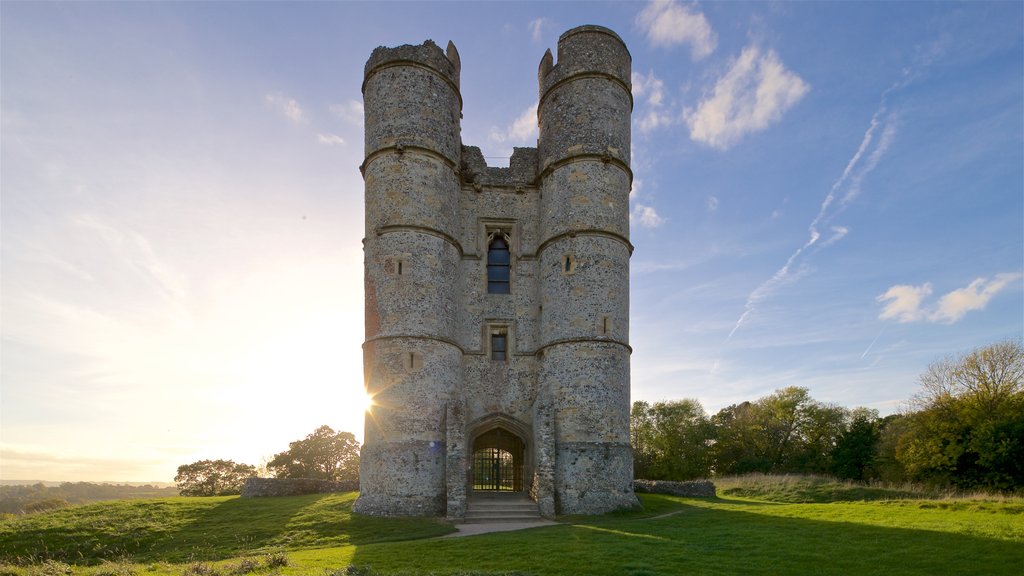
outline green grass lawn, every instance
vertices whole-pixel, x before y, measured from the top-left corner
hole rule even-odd
[[[1019,574],[1024,562],[1024,503],[1020,500],[886,500],[821,502],[812,493],[811,503],[779,502],[778,489],[746,489],[743,497],[725,494],[713,500],[641,494],[646,510],[601,516],[564,518],[559,526],[462,538],[433,539],[453,529],[438,520],[365,518],[351,514],[352,494],[253,499],[229,498],[175,498],[94,504],[0,522],[0,574],[59,574],[64,565],[43,563],[49,558],[72,565],[75,574],[315,574],[321,576],[396,574],[664,575],[685,574],[986,574]],[[818,490],[841,491],[833,486]]]

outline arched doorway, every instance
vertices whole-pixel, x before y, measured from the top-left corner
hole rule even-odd
[[[520,437],[504,428],[495,427],[477,436],[473,442],[472,465],[472,486],[474,491],[519,492],[524,491],[524,460],[525,444]]]

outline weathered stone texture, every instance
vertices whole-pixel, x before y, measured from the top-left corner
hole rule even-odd
[[[653,493],[689,497],[705,497],[714,498],[716,495],[716,487],[710,480],[701,480],[681,482],[667,481],[643,480],[634,480],[633,485],[635,492]]]
[[[241,497],[288,496],[325,493],[350,492],[360,489],[358,481],[336,482],[318,479],[300,478],[263,478],[253,477],[247,479],[241,492]]]
[[[628,197],[630,189],[630,55],[616,34],[599,26],[583,26],[564,33],[559,42],[557,64],[548,53],[541,62],[538,148],[516,148],[507,168],[488,167],[479,148],[462,145],[460,134],[459,56],[451,44],[445,53],[433,43],[375,50],[366,66],[364,80],[366,232],[364,240],[366,314],[365,381],[377,404],[367,419],[361,466],[361,495],[353,509],[365,514],[463,516],[473,480],[474,442],[498,433],[518,439],[521,487],[535,499],[542,514],[597,513],[635,505],[629,439],[629,236]],[[488,293],[488,242],[497,237],[508,240],[510,260],[510,294]],[[496,335],[508,342],[504,360],[491,355]]]

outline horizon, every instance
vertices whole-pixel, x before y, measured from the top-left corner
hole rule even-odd
[[[505,166],[514,146],[536,146],[537,65],[565,30],[592,22],[622,36],[633,58],[630,314],[631,402],[697,398],[709,413],[792,386],[805,387],[816,401],[894,413],[918,390],[918,377],[931,363],[1024,333],[1024,3],[690,3],[672,2],[405,3],[399,11],[385,3],[0,3],[0,130],[2,361],[0,372],[0,479],[44,477],[62,481],[140,483],[133,478],[173,477],[177,466],[204,459],[227,459],[257,465],[323,424],[363,437],[363,291],[362,72],[374,47],[454,41],[462,60],[463,145],[480,147],[490,166]]]

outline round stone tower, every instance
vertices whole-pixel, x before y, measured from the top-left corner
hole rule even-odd
[[[632,460],[629,439],[629,263],[630,255],[628,201],[632,176],[630,168],[631,55],[616,33],[599,26],[581,26],[565,32],[559,39],[557,64],[546,52],[539,69],[539,174],[541,197],[539,245],[540,333],[538,355],[538,385],[545,404],[551,406],[555,454],[538,464],[543,476],[546,466],[552,478],[556,513],[598,513],[638,505],[632,490]]]
[[[365,119],[365,159],[362,168],[365,186],[366,215],[364,245],[365,307],[364,375],[367,392],[374,395],[375,406],[366,419],[360,471],[361,494],[352,508],[359,513],[380,515],[440,515],[445,513],[446,403],[456,395],[461,376],[462,351],[457,342],[459,268],[462,251],[458,239],[460,182],[456,173],[461,153],[460,121],[462,104],[459,88],[460,60],[451,42],[446,52],[429,40],[422,45],[375,49],[365,67],[363,88]]]

